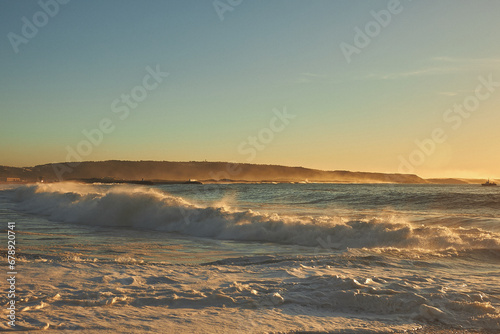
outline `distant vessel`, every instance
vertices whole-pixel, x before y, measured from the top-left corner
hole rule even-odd
[[[482,184],[482,186],[496,186],[497,184],[493,182],[491,182],[490,183],[489,178],[487,182]]]

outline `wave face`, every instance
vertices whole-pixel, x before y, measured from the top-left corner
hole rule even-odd
[[[262,184],[137,186],[125,185],[91,185],[72,183],[52,183],[0,188],[0,213],[5,221],[16,221],[20,252],[17,259],[28,281],[25,289],[19,291],[19,325],[22,329],[103,332],[161,332],[168,328],[177,333],[201,332],[206,333],[300,332],[307,331],[330,333],[374,333],[411,332],[420,325],[492,331],[500,330],[500,292],[499,288],[500,238],[498,210],[484,204],[496,196],[496,190],[462,186],[453,187],[378,185]],[[471,201],[484,203],[470,208],[456,204],[465,201],[466,193]],[[4,294],[0,302],[9,302]],[[8,330],[4,322],[0,330]]]
[[[22,186],[10,191],[20,210],[29,213],[43,216],[53,221],[78,224],[111,227],[122,227],[180,233],[184,235],[226,240],[255,241],[315,247],[330,249],[363,248],[387,248],[433,250],[487,250],[500,257],[500,234],[476,227],[452,227],[429,224],[425,225],[412,223],[405,218],[381,215],[360,219],[352,219],[347,216],[332,216],[266,213],[249,210],[234,209],[222,204],[216,205],[200,205],[156,188],[122,185],[104,186],[67,183]]]

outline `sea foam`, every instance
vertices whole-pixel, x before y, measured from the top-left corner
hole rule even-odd
[[[262,212],[232,208],[222,205],[201,205],[170,194],[155,188],[125,185],[90,185],[74,183],[53,183],[22,186],[10,191],[21,211],[46,217],[52,221],[68,223],[113,227],[122,227],[180,233],[189,236],[228,240],[267,242],[336,249],[357,248],[382,248],[444,250],[484,249],[492,251],[497,255],[500,250],[500,235],[477,228],[449,227],[434,225],[419,225],[411,223],[403,218],[385,217],[374,217],[362,220],[335,216],[324,216],[318,217]]]

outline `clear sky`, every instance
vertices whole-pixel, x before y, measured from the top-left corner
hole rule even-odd
[[[27,1],[5,0],[0,2],[0,165],[25,166],[76,159],[75,152],[84,160],[121,160],[226,161],[278,164],[333,170],[392,172],[413,172],[425,177],[500,177],[500,19],[500,0],[387,1],[251,0],[104,1],[56,0]]]

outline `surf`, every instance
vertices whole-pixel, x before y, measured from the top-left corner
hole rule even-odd
[[[110,227],[119,227],[177,233],[188,236],[227,240],[265,242],[332,249],[363,248],[383,248],[437,250],[449,250],[484,249],[496,252],[500,250],[500,234],[474,227],[457,227],[417,224],[408,221],[404,216],[392,215],[383,215],[357,219],[347,216],[320,216],[289,214],[278,212],[261,212],[249,209],[244,210],[237,207],[230,207],[219,201],[210,205],[197,203],[152,187],[125,185],[92,185],[66,182],[62,183],[26,185],[7,190],[20,211],[45,217],[54,222]]]

